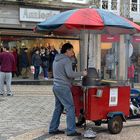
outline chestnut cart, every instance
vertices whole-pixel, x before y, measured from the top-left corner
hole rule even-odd
[[[89,69],[88,72],[88,76],[84,77],[82,83],[82,85],[73,85],[72,87],[72,91],[75,107],[76,117],[79,118],[82,114],[85,119],[86,120],[90,120],[96,123],[94,124],[96,125],[100,125],[104,122],[108,124],[108,130],[113,134],[115,134],[120,133],[123,127],[123,122],[129,117],[130,109],[130,86],[120,85],[115,85],[113,86],[107,83],[100,81],[96,79],[97,77],[94,69]]]

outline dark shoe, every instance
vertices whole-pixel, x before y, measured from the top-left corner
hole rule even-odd
[[[76,127],[82,127],[86,122],[85,118],[83,116],[82,118],[78,118],[78,122],[76,123]]]
[[[56,131],[49,132],[49,134],[54,134],[52,135],[59,134],[64,134],[66,132],[62,130],[58,130]]]
[[[0,94],[0,96],[3,96],[5,94]]]
[[[81,133],[77,132],[73,132],[75,133],[67,134],[67,136],[81,136]]]
[[[30,77],[22,77],[22,79],[28,79]]]
[[[84,123],[85,125],[86,121],[84,114],[84,110],[82,109],[80,109],[80,114],[78,118],[78,122],[76,124],[77,127],[79,127],[83,126]]]
[[[7,94],[7,96],[13,96],[13,94]]]
[[[34,78],[34,80],[39,80],[39,78]]]

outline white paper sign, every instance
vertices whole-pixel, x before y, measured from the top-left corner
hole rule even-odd
[[[109,106],[117,106],[118,104],[118,88],[110,88],[110,95],[109,102]]]

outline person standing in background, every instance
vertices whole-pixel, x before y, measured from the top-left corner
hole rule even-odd
[[[78,63],[76,56],[75,57],[75,52],[73,52],[73,56],[71,58],[72,63],[72,67],[73,71],[77,71],[77,61]]]
[[[33,65],[35,69],[34,76],[34,80],[39,80],[39,78],[40,68],[42,63],[41,58],[39,52],[40,54],[39,49],[37,49],[33,52],[35,53],[32,55],[32,65]]]
[[[25,79],[30,78],[28,77],[29,69],[29,61],[27,53],[28,49],[29,48],[22,48],[21,53],[21,65],[22,69],[21,74],[22,74],[22,78]]]
[[[15,62],[15,60],[13,54],[9,52],[9,48],[8,43],[4,43],[3,46],[3,52],[0,53],[0,64],[1,68],[0,73],[0,95],[4,95],[5,94],[4,87],[4,82],[6,82],[6,87],[7,91],[6,92],[7,96],[12,96],[13,94],[11,90],[12,73],[14,71],[16,71]]]
[[[13,47],[12,52],[13,55],[15,59],[15,63],[16,71],[14,72],[12,72],[12,76],[13,78],[16,73],[17,78],[19,76],[18,65],[18,52],[16,47]]]
[[[53,47],[55,46],[51,46],[50,48],[49,57],[50,58],[49,61],[49,72],[52,73],[53,69],[53,62],[55,58],[56,54],[58,54],[58,51]],[[51,78],[53,78],[53,74],[51,74]]]
[[[43,71],[45,81],[46,80],[48,80],[48,75],[49,61],[49,56],[48,51],[45,47],[41,47],[40,54],[40,55],[42,62],[42,66],[41,64]]]

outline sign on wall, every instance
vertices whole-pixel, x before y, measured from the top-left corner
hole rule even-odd
[[[60,11],[54,10],[48,10],[36,9],[24,8],[20,8],[20,21],[24,21],[35,22],[41,22],[47,19],[52,16],[57,14],[61,12]]]
[[[5,27],[5,24],[10,24],[15,25],[20,24],[19,21],[19,19],[18,8],[16,7],[5,5],[7,6],[0,5],[0,24],[3,24]]]
[[[102,35],[101,36],[101,41],[104,42],[119,42],[120,40],[120,36],[118,35],[112,35],[104,34]]]
[[[88,0],[62,0],[62,2],[75,3],[86,4],[90,1]]]
[[[140,43],[140,36],[133,36],[131,39],[132,42],[136,43]]]

